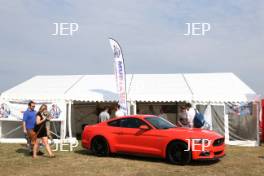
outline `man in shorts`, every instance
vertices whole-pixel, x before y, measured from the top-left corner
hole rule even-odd
[[[29,150],[30,154],[32,153],[33,155],[32,149],[32,145],[36,143],[37,141],[37,137],[35,131],[34,133],[34,128],[36,120],[36,111],[34,110],[35,108],[35,102],[31,101],[28,104],[28,108],[23,114],[23,121],[22,125],[23,127],[23,131],[27,139],[27,143]],[[42,152],[38,152],[39,156],[40,155],[44,154]]]

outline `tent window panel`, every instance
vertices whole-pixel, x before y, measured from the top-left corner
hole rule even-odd
[[[225,135],[225,131],[224,116],[224,106],[217,105],[219,106],[214,105],[212,107],[211,105],[212,121],[212,129],[220,134],[224,136]]]
[[[23,131],[22,126],[22,122],[16,121],[2,121],[2,138],[23,138],[25,137]]]
[[[207,107],[207,105],[196,105],[196,109],[201,113],[204,114]]]
[[[61,122],[57,122],[51,121],[50,126],[51,136],[52,134],[53,139],[60,139],[60,132],[61,126]]]
[[[244,104],[239,106],[233,107],[228,106],[229,131],[230,141],[239,140],[257,140],[257,113],[255,113],[257,110],[257,106],[250,103],[248,104]]]

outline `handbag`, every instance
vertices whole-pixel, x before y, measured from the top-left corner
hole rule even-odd
[[[27,135],[28,135],[29,138],[31,142],[30,142],[32,145],[35,144],[35,143],[37,139],[37,137],[40,132],[40,131],[44,125],[42,124],[36,133],[34,130],[34,129],[29,130]]]
[[[33,136],[34,134],[33,138],[34,136],[37,140],[37,137],[43,127],[43,125],[44,127],[46,122],[43,122],[37,132],[34,131],[36,130],[33,130],[34,132]]]

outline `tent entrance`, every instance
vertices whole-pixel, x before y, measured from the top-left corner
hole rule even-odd
[[[227,109],[229,128],[229,138],[230,142],[241,141],[257,141],[258,139],[258,117],[257,117],[259,113],[257,112],[259,111],[258,104],[254,103],[246,103],[234,104],[228,103],[227,105],[226,103]]]
[[[73,137],[77,137],[79,140],[81,137],[81,135],[83,130],[86,125],[92,125],[98,123],[98,117],[100,113],[104,108],[106,106],[110,108],[109,114],[112,119],[114,116],[114,109],[117,103],[118,102],[94,102],[96,103],[74,101],[72,107],[72,116],[71,121],[72,131]]]

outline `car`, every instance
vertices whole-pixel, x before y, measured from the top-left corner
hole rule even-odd
[[[85,126],[82,135],[82,146],[98,156],[107,156],[112,153],[121,153],[152,156],[167,159],[170,163],[183,165],[188,163],[192,160],[211,160],[220,158],[225,155],[225,143],[224,145],[225,138],[217,132],[195,128],[181,128],[176,126],[170,122],[160,117],[152,115],[133,115],[129,116],[125,116],[108,120],[98,124]]]

